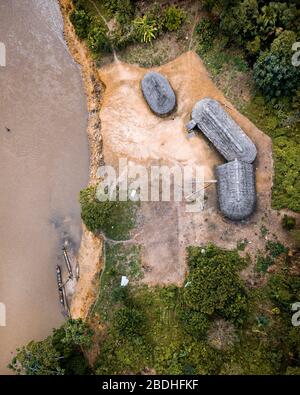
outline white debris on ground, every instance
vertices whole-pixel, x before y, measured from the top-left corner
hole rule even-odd
[[[126,276],[122,276],[121,279],[121,283],[119,284],[123,287],[127,286],[129,282],[129,280]]]

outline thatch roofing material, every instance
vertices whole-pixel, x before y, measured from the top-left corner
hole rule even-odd
[[[226,160],[230,161],[237,159],[250,163],[254,161],[257,153],[255,145],[244,132],[221,106],[219,102],[210,98],[205,98],[196,103],[192,111],[192,118],[198,127],[213,144],[219,152],[223,155]]]
[[[175,94],[171,86],[166,78],[160,74],[156,72],[148,72],[144,77],[141,83],[142,91],[145,99],[153,112],[160,116],[164,116],[169,114],[175,107],[176,103],[176,99]]]
[[[256,201],[255,176],[253,165],[248,163],[235,160],[222,165],[217,166],[216,170],[218,198],[221,212],[227,217],[232,220],[241,220],[245,219],[251,215],[255,209]]]

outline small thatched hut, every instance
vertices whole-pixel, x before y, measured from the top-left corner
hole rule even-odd
[[[232,220],[241,220],[245,219],[251,215],[255,209],[256,201],[255,175],[253,165],[248,163],[242,162],[238,160],[235,160],[222,165],[217,166],[216,170],[218,199],[221,212],[227,217]]]
[[[176,97],[174,92],[171,86],[166,78],[160,74],[156,72],[148,72],[144,77],[141,83],[141,86],[144,97],[152,111],[156,114],[160,116],[166,116],[175,109],[176,103]]]
[[[223,155],[226,160],[231,161],[235,159],[241,160],[245,162],[252,163],[255,159],[257,152],[254,144],[244,132],[221,106],[219,102],[210,98],[205,98],[196,103],[192,111],[192,120],[188,125],[189,130],[196,125],[213,144],[219,152]]]

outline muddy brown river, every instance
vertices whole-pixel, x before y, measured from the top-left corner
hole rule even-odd
[[[52,329],[63,321],[56,285],[55,264],[62,263],[61,246],[66,240],[69,244],[69,249],[76,253],[80,243],[81,233],[80,208],[77,200],[78,192],[88,183],[89,159],[88,144],[86,134],[87,114],[86,103],[79,68],[72,59],[63,38],[63,23],[58,4],[55,0],[0,0],[0,41],[6,45],[6,67],[0,67],[0,176],[1,182],[0,207],[0,303],[6,305],[6,326],[0,326],[0,374],[8,373],[7,366],[16,348],[33,339],[38,340],[50,334]]]

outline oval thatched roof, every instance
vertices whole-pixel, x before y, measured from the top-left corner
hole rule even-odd
[[[205,98],[196,103],[192,111],[192,118],[198,127],[213,144],[219,152],[223,155],[225,159],[229,161],[237,159],[250,163],[254,161],[257,153],[255,145],[244,132],[229,115],[216,100],[209,98]]]
[[[174,110],[176,103],[176,97],[174,92],[171,86],[166,78],[160,74],[156,72],[148,72],[144,77],[141,83],[142,91],[145,98],[152,111],[158,115],[163,116],[167,115]]]
[[[220,210],[225,216],[232,220],[242,220],[248,218],[253,212],[255,208],[256,202],[255,173],[252,164],[247,163],[235,160],[222,165],[217,166],[216,170],[218,198]]]

